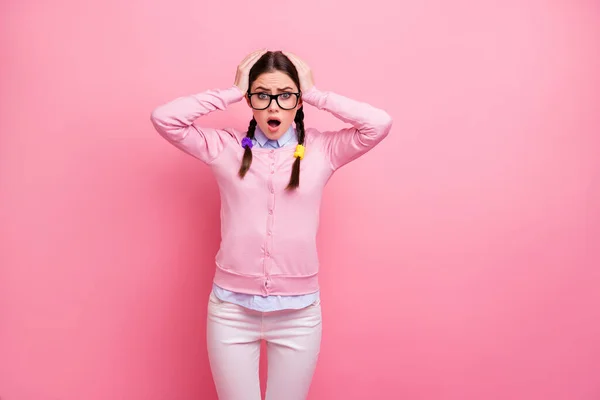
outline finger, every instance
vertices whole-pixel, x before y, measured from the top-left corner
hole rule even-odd
[[[260,49],[254,52],[253,55],[254,57],[258,56],[262,56],[264,54],[268,51],[266,48],[262,48],[264,49]]]
[[[290,52],[285,52],[284,50],[283,54],[286,56],[295,64],[297,63],[298,59],[296,55]]]
[[[308,68],[307,64],[302,61],[299,57],[292,53],[285,53],[292,62],[296,67],[298,69],[302,71],[306,71]]]
[[[247,56],[240,64],[241,67],[245,67],[246,66],[254,59],[256,59],[259,53],[254,52]]]
[[[240,64],[244,65],[245,64],[247,63],[258,56],[264,54],[266,51],[266,49],[259,49],[249,54],[244,58]]]
[[[304,64],[304,63],[300,57],[293,53],[289,52],[290,53],[286,52],[284,54],[297,63],[301,65]]]
[[[242,67],[246,67],[250,65],[255,63],[259,58],[267,52],[267,50],[265,49],[261,49],[250,54],[244,61],[241,65]]]
[[[303,70],[304,70],[302,65],[299,61],[297,57],[290,53],[285,53],[285,54],[290,60],[300,74]]]
[[[241,60],[240,64],[243,64],[247,62],[257,54],[257,50],[246,55],[242,61]]]
[[[249,60],[248,61],[243,67],[244,69],[248,69],[252,67],[262,56],[264,54],[259,53]]]

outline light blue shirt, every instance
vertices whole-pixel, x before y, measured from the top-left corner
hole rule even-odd
[[[286,296],[278,295],[274,295],[264,296],[233,292],[222,288],[213,283],[213,292],[221,300],[240,305],[244,307],[259,311],[273,311],[285,309],[298,309],[306,307],[315,302],[319,297],[319,292],[312,293],[304,295],[290,295]],[[256,126],[253,144],[263,148],[272,148],[276,149],[288,146],[293,146],[297,145],[297,136],[294,128],[291,124],[290,127],[278,140],[271,140]]]

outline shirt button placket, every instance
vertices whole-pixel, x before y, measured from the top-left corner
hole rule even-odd
[[[267,187],[269,192],[268,201],[268,213],[266,226],[264,264],[264,288],[267,295],[270,291],[270,275],[272,260],[271,256],[272,250],[273,238],[272,233],[274,217],[275,196],[275,192],[273,178],[275,171],[276,154],[272,149],[269,154],[269,174],[267,182]]]

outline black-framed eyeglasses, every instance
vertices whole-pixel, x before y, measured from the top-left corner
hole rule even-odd
[[[258,110],[263,110],[268,108],[273,100],[274,98],[277,103],[279,107],[285,110],[289,110],[294,108],[297,106],[298,102],[301,92],[287,92],[276,94],[271,94],[260,92],[252,93],[248,92],[251,108]]]

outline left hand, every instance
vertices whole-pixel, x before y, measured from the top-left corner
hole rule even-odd
[[[289,52],[284,51],[283,54],[289,58],[297,69],[299,75],[300,85],[300,89],[302,92],[306,92],[310,90],[314,86],[314,82],[311,69],[304,61],[294,54]]]

